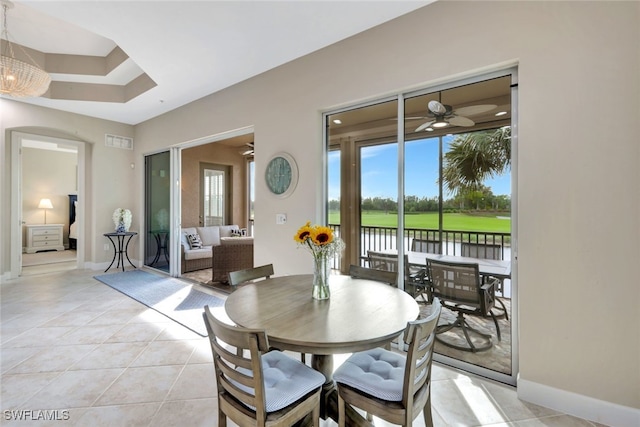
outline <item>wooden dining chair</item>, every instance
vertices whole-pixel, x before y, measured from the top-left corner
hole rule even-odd
[[[247,269],[231,272],[229,274],[229,282],[231,286],[236,286],[243,283],[259,279],[267,279],[271,277],[274,273],[273,265],[271,264],[261,266]],[[306,363],[306,357],[305,353],[301,353],[300,359],[304,363]]]
[[[325,376],[279,351],[269,351],[268,338],[264,330],[247,329],[223,323],[211,314],[209,307],[205,306],[203,316],[212,350],[217,387],[218,425],[222,427],[226,426],[228,418],[241,427],[258,426],[290,426],[301,420],[310,421],[315,427],[319,426],[321,388],[325,380]],[[242,351],[233,351],[234,348]]]
[[[475,352],[487,350],[493,346],[492,336],[471,326],[464,315],[470,316],[491,317],[495,324],[498,340],[501,340],[500,328],[496,317],[492,310],[495,300],[495,287],[497,280],[483,282],[479,273],[479,267],[477,263],[446,262],[427,259],[427,266],[432,282],[432,296],[440,299],[444,307],[457,313],[456,320],[448,324],[438,326],[436,330],[436,340],[448,346],[459,350]],[[440,335],[454,328],[461,328],[466,344],[459,344],[453,341],[443,339]],[[476,336],[476,342],[472,340],[470,334]]]
[[[268,278],[274,274],[273,264],[268,264],[262,266],[230,272],[229,273],[229,282],[231,286],[237,286],[237,285],[245,282],[263,278],[263,279]]]
[[[372,280],[380,282],[387,283],[392,286],[397,287],[397,272],[391,271],[387,271],[364,267],[352,264],[350,266],[349,275],[354,278]]]
[[[426,300],[422,299],[422,302],[430,301],[429,288],[428,283],[425,279],[427,274],[426,265],[410,264],[408,259],[408,255],[404,254],[404,264],[405,290],[416,299],[426,292],[428,296]],[[368,268],[386,271],[398,272],[398,255],[396,254],[369,250],[367,253]]]
[[[411,426],[414,419],[422,412],[426,427],[433,427],[431,404],[431,370],[436,327],[441,313],[441,303],[437,298],[432,301],[430,316],[408,323],[404,333],[404,339],[408,346],[406,355],[378,348],[352,354],[336,371],[333,376],[337,386],[338,398],[339,426],[345,426],[346,405],[363,410],[370,416],[376,416],[388,422],[405,426]]]

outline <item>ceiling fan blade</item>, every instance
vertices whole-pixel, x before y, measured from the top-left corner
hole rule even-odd
[[[415,132],[419,132],[426,129],[427,128],[432,125],[435,121],[436,120],[433,120],[426,122],[421,125],[417,128],[416,128]]]
[[[492,110],[496,108],[496,105],[492,104],[486,104],[484,105],[476,105],[464,107],[455,110],[454,113],[461,116],[467,116],[479,114],[487,112]]]
[[[464,127],[469,127],[474,125],[475,123],[474,121],[466,117],[458,116],[454,116],[450,118],[449,117],[448,122],[452,125]]]
[[[428,102],[428,107],[429,111],[436,115],[444,115],[447,111],[446,107],[441,103],[437,101],[433,100]]]

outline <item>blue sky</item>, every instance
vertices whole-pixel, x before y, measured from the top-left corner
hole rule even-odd
[[[406,165],[405,166],[405,195],[414,195],[420,197],[433,197],[438,195],[437,179],[438,175],[438,138],[431,138],[407,143],[405,150]],[[397,190],[397,148],[395,143],[364,148],[362,152],[363,173],[362,180],[362,194],[364,198],[371,197],[396,198]],[[339,199],[339,170],[338,165],[339,159],[335,152],[329,154],[329,199]],[[511,195],[510,173],[485,181],[485,185],[491,188],[495,195]],[[447,142],[453,137],[444,137],[445,151]],[[445,198],[450,197],[445,192]]]

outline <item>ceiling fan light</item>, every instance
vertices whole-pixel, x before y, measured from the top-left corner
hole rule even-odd
[[[443,119],[439,119],[431,125],[432,127],[437,128],[442,128],[447,126],[449,124]]]
[[[505,111],[502,111],[498,112],[494,115],[497,116],[502,116],[507,114],[507,112]]]

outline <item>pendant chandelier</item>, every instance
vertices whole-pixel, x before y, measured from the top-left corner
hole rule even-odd
[[[5,42],[5,46],[0,56],[0,94],[21,98],[26,97],[38,97],[45,93],[48,89],[52,78],[45,71],[38,67],[36,63],[26,51],[20,46],[23,52],[33,65],[15,58],[12,44],[9,37],[9,33],[7,29],[7,10],[13,8],[13,3],[8,0],[2,0],[1,3],[3,11],[3,26],[1,35]]]

